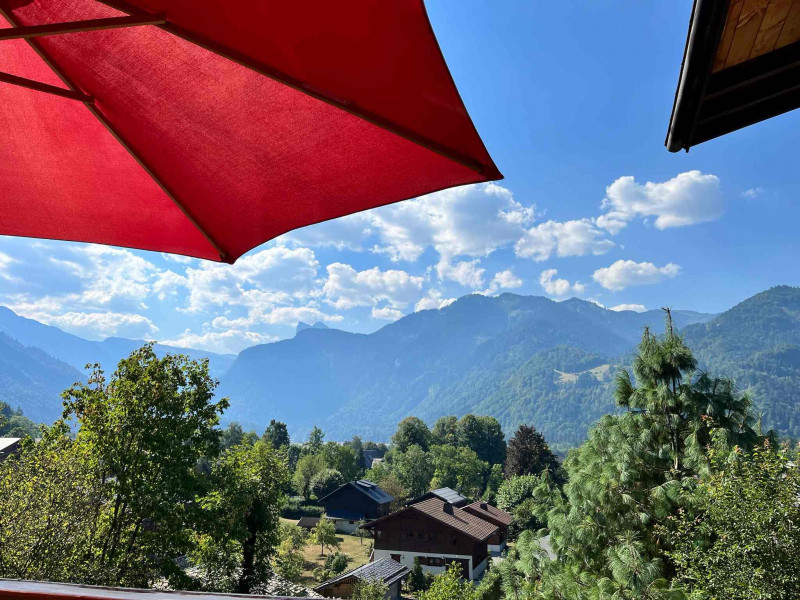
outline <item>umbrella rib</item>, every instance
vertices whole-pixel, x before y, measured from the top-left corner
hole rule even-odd
[[[147,173],[181,211],[184,215],[212,246],[223,262],[232,262],[228,254],[197,221],[183,204],[147,163],[125,140],[122,136],[103,114],[95,106],[93,100],[90,96],[84,96],[93,102],[83,101],[86,107]],[[57,64],[50,56],[38,43],[35,38],[27,38],[26,41],[31,47],[73,93],[82,94],[79,88],[74,82]],[[14,28],[20,27],[15,18],[6,10],[0,7],[0,15]]]
[[[31,26],[24,26],[0,30],[0,40],[23,39],[44,36],[92,31],[148,25],[159,25],[165,23],[164,17],[155,16],[147,18],[136,16],[126,16],[70,22]]]
[[[295,90],[333,106],[453,161],[481,174],[486,171],[486,166],[482,163],[407,129],[365,109],[345,99],[336,98],[307,83],[279,71],[271,67],[195,33],[167,20],[162,24],[156,26],[165,31],[215,54],[232,61]],[[148,14],[124,0],[96,0],[99,2],[130,15],[145,18]]]
[[[0,72],[0,82],[18,86],[53,95],[90,104],[95,101],[92,97],[75,90],[62,88],[37,81],[17,76],[4,72]]]

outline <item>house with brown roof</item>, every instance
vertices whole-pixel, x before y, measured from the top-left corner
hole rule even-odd
[[[416,503],[366,524],[365,528],[371,531],[374,542],[374,560],[390,557],[395,561],[410,568],[418,556],[423,570],[432,573],[441,573],[453,562],[460,565],[465,579],[474,580],[482,574],[486,567],[489,556],[488,540],[499,531],[497,526],[471,513],[436,498]]]
[[[507,545],[507,539],[508,529],[513,520],[513,516],[506,512],[485,502],[477,501],[466,506],[461,509],[497,526],[497,532],[491,536],[488,542],[488,550],[493,553],[498,553],[505,549]]]

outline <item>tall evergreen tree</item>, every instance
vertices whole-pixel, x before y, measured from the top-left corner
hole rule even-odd
[[[588,441],[569,455],[564,465],[570,479],[562,493],[553,486],[549,498],[539,504],[551,532],[551,542],[560,559],[557,567],[543,572],[543,587],[550,590],[545,597],[568,597],[576,587],[628,598],[662,598],[671,596],[668,581],[674,574],[674,566],[666,555],[663,528],[685,507],[699,475],[709,472],[707,448],[713,437],[722,448],[750,448],[757,438],[748,412],[749,398],[737,395],[732,382],[695,373],[696,360],[674,329],[670,313],[666,311],[666,334],[660,339],[646,329],[633,365],[635,380],[624,370],[617,376],[615,396],[619,406],[627,409],[623,415],[606,415],[590,433]]]
[[[553,474],[558,470],[559,464],[556,456],[550,449],[543,435],[532,426],[521,424],[508,444],[504,472],[507,477],[526,475],[537,475],[546,470],[550,470]]]

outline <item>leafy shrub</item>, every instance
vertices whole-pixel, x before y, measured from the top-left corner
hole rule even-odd
[[[310,486],[311,491],[318,499],[326,496],[338,488],[344,483],[344,479],[342,475],[338,470],[332,469],[323,469],[311,479]]]
[[[324,508],[320,506],[312,504],[308,504],[303,501],[302,497],[294,496],[289,498],[281,512],[281,517],[288,519],[299,519],[304,516],[319,517],[324,512]]]

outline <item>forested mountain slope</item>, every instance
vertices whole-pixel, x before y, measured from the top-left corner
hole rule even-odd
[[[232,403],[228,416],[258,426],[273,418],[285,420],[297,435],[317,423],[333,438],[343,439],[356,434],[377,439],[388,439],[397,421],[411,413],[431,421],[445,414],[460,415],[476,411],[497,416],[508,430],[523,421],[535,419],[536,424],[555,445],[579,443],[591,423],[611,407],[606,383],[619,359],[635,346],[645,324],[659,331],[663,326],[662,311],[614,312],[579,299],[557,302],[544,298],[506,294],[496,297],[467,295],[446,308],[413,313],[367,336],[328,329],[302,329],[294,339],[249,348],[241,353],[222,382],[221,392],[230,396]],[[675,311],[678,326],[709,318],[703,314]],[[581,375],[582,371],[600,367],[599,375]]]
[[[24,346],[7,335],[0,333],[0,400],[13,408],[21,407],[26,417],[36,422],[50,423],[61,415],[60,393],[74,383],[83,379],[83,375],[73,367],[54,358],[38,348]]]
[[[120,360],[142,345],[144,341],[119,338],[108,338],[102,341],[87,340],[34,320],[21,317],[8,308],[0,306],[0,400],[13,408],[21,407],[27,417],[37,422],[50,423],[61,415],[62,409],[60,393],[77,381],[85,379],[84,365],[98,363],[109,373],[113,371]],[[232,364],[234,356],[215,354],[197,350],[156,345],[156,354],[177,353],[186,354],[195,359],[209,357],[212,374],[219,378]]]
[[[689,326],[684,331],[686,342],[694,351],[702,367],[716,374],[724,374],[733,378],[739,387],[750,394],[757,410],[762,411],[765,426],[775,428],[782,434],[800,438],[800,288],[781,286],[769,289],[744,301],[706,323]]]
[[[119,361],[145,342],[140,340],[112,337],[99,341],[88,340],[72,334],[67,333],[56,327],[44,324],[18,315],[7,307],[0,306],[0,331],[25,346],[33,346],[41,349],[53,357],[68,364],[82,372],[86,364],[100,363],[106,371],[113,371]],[[182,353],[196,359],[209,357],[212,375],[219,377],[226,372],[236,356],[217,354],[199,350],[157,345],[156,350],[159,355],[170,353]]]

